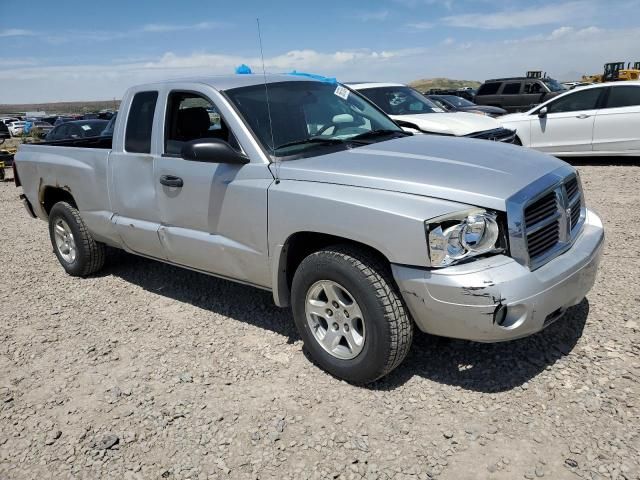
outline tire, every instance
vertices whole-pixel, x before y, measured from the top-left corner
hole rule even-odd
[[[297,329],[311,358],[323,369],[334,376],[355,384],[367,384],[387,375],[403,361],[409,351],[413,336],[413,323],[395,286],[388,266],[375,256],[362,249],[344,245],[336,245],[311,254],[302,261],[295,273],[292,284],[292,308]],[[325,292],[333,288],[341,290],[339,308],[331,309],[331,297]],[[328,335],[343,336],[333,351],[328,351],[326,339]],[[331,335],[329,329],[343,323],[351,325],[351,329],[340,326]],[[355,312],[349,319],[344,306],[352,311],[361,312],[361,320]],[[319,310],[323,316],[309,314],[310,310]],[[361,344],[357,345],[354,339],[361,335]],[[329,317],[327,310],[334,310]],[[325,340],[318,339],[325,334]],[[356,306],[348,302],[352,299]]]
[[[105,245],[95,240],[89,232],[77,209],[67,202],[58,202],[52,208],[49,214],[49,229],[50,237],[54,251],[59,261],[67,273],[72,276],[85,277],[98,271],[103,267],[105,259]],[[66,233],[66,244],[61,237],[62,230]],[[70,245],[74,247],[72,251]]]
[[[522,143],[519,137],[516,135],[514,139],[513,144],[518,146],[522,146]]]

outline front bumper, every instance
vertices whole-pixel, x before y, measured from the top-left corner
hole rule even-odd
[[[604,242],[604,232],[601,220],[594,212],[587,210],[584,228],[569,250],[533,272],[509,257],[502,255],[482,259],[469,263],[436,270],[428,270],[396,265],[392,265],[393,274],[405,301],[417,325],[422,331],[436,335],[485,342],[498,342],[524,337],[539,331],[562,316],[565,310],[581,301],[594,284]]]

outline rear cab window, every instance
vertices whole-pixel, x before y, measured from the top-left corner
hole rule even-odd
[[[129,112],[126,126],[125,141],[125,151],[133,153],[150,153],[151,149],[151,141],[152,131],[155,109],[158,97],[158,91],[137,92],[133,98]]]

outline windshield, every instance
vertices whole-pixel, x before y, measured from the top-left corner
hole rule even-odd
[[[553,92],[558,92],[567,90],[567,88],[554,79],[550,78],[543,78],[542,80],[552,93]]]
[[[338,84],[326,82],[289,81],[268,84],[269,109],[266,100],[265,84],[231,89],[225,92],[230,101],[235,105],[265,149],[277,157],[295,156],[304,157],[357,146],[388,139],[395,134],[403,134],[402,130],[390,119],[363,98]],[[367,134],[373,131],[387,131],[387,136],[367,137],[367,141],[356,141],[355,137]]]
[[[442,97],[445,99],[443,100],[447,101],[452,104],[456,107],[458,108],[471,107],[476,106],[474,103],[464,98],[456,96],[457,95],[447,95]]]
[[[392,87],[379,87],[362,89],[360,92],[372,101],[386,113],[390,115],[405,115],[431,113],[443,113],[444,110],[415,90],[409,87],[403,86],[396,86]]]

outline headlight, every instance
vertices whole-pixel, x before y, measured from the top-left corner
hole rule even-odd
[[[504,250],[499,246],[500,232],[495,213],[482,210],[477,211],[468,212],[445,219],[437,219],[426,224],[428,236],[429,255],[432,267],[445,267],[467,258]]]

